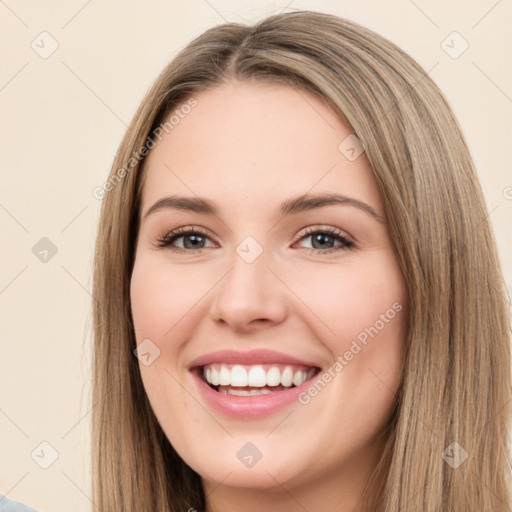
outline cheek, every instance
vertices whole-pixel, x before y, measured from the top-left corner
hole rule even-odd
[[[337,355],[349,349],[352,340],[358,339],[363,342],[371,337],[368,331],[374,334],[377,329],[380,338],[394,339],[399,338],[405,316],[406,302],[406,292],[402,275],[394,260],[381,254],[375,257],[375,262],[370,259],[345,266],[330,265],[323,269],[313,272],[297,272],[294,281],[296,286],[294,290],[304,301],[316,319],[315,324],[320,320],[318,334],[323,333],[322,342],[328,346],[333,355]]]
[[[176,336],[188,322],[184,321],[192,314],[195,306],[208,289],[208,283],[203,281],[196,273],[192,275],[186,271],[170,267],[164,263],[154,264],[143,257],[136,261],[132,274],[130,294],[132,312],[137,342],[147,337],[164,340],[168,336]]]
[[[339,269],[335,273],[325,274],[317,273],[309,281],[303,278],[301,293],[308,298],[307,303],[316,316],[322,320],[317,335],[332,355],[332,362],[321,378],[323,383],[316,382],[300,397],[311,418],[315,416],[317,424],[336,425],[335,430],[346,432],[346,438],[331,442],[334,452],[332,461],[335,465],[337,454],[350,450],[357,446],[362,447],[368,439],[378,435],[393,409],[396,399],[395,394],[399,386],[405,347],[407,310],[405,285],[400,271],[392,262],[381,259],[378,264]]]
[[[318,337],[331,354],[333,363],[330,367],[330,374],[325,376],[333,396],[333,415],[340,418],[353,418],[345,427],[360,429],[363,433],[372,428],[376,431],[387,417],[394,402],[394,392],[399,388],[406,336],[407,301],[405,284],[399,268],[392,257],[379,254],[374,261],[368,258],[358,264],[337,268],[333,266],[306,279],[302,273],[301,287],[298,293],[307,298],[306,303],[316,317],[322,320],[317,331]],[[322,400],[317,400],[313,406],[319,418],[324,414],[321,409]],[[311,395],[303,397],[306,402],[318,392],[311,388]]]
[[[178,417],[178,413],[187,415],[187,427],[193,431],[199,423],[198,411],[193,411],[188,396],[183,391],[181,381],[181,372],[179,355],[181,344],[171,342],[175,340],[186,339],[186,334],[183,330],[187,325],[187,313],[198,300],[199,291],[186,285],[186,279],[183,273],[172,271],[164,264],[156,264],[141,257],[135,262],[130,285],[131,308],[137,345],[148,339],[158,347],[159,355],[148,365],[139,362],[140,373],[148,399],[160,425],[164,425],[167,436],[173,439],[180,439],[183,434],[183,428],[179,421],[172,421],[168,419]]]

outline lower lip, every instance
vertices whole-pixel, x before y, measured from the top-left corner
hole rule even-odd
[[[201,378],[198,371],[191,371],[192,375],[202,396],[211,408],[225,415],[240,419],[253,419],[267,416],[279,411],[295,402],[298,404],[298,395],[308,387],[311,381],[315,376],[301,385],[282,391],[278,391],[263,395],[241,396],[226,394],[218,392],[213,389],[204,381]]]

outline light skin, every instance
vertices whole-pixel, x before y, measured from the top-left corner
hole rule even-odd
[[[254,511],[356,511],[365,484],[384,446],[378,437],[396,401],[404,353],[407,293],[387,226],[382,197],[364,152],[352,162],[337,147],[351,132],[325,103],[310,93],[283,85],[232,81],[196,95],[197,106],[152,149],[145,164],[140,226],[131,285],[131,303],[137,344],[149,338],[161,352],[150,366],[140,365],[145,390],[163,430],[184,461],[202,476],[209,512]],[[231,418],[209,408],[187,368],[196,357],[219,350],[271,349],[311,362],[326,372],[365,328],[372,326],[397,302],[402,307],[362,348],[324,388],[306,404],[296,402],[275,413],[250,421]],[[333,204],[285,215],[280,212],[282,202],[306,194],[339,194],[368,205],[376,215],[352,204]],[[146,213],[159,200],[170,195],[206,198],[217,206],[217,215],[165,207]],[[249,264],[235,249],[248,235],[257,241],[263,252]],[[249,441],[261,451],[263,457],[250,469],[237,458],[237,452]],[[170,246],[158,248],[159,240],[176,229],[189,227],[207,233],[177,237]],[[333,229],[354,244],[349,248],[329,232],[322,237],[305,233],[306,228]]]

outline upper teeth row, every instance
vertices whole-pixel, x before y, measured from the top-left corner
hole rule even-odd
[[[203,368],[203,375],[207,382],[215,386],[220,385],[229,385],[239,387],[244,387],[248,386],[253,387],[276,386],[281,385],[285,387],[298,386],[302,384],[313,376],[315,372],[314,368],[307,370],[295,370],[290,366],[285,366],[282,371],[276,366],[270,367],[267,371],[260,365],[250,366],[248,371],[244,366],[239,365],[229,366],[223,364],[219,366],[210,365]]]

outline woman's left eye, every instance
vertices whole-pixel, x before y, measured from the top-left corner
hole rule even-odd
[[[319,251],[323,253],[327,253],[344,249],[349,249],[355,247],[355,243],[341,232],[331,227],[318,228],[309,228],[302,236],[299,241],[311,238],[313,248],[305,248],[307,249],[311,249],[316,252],[315,249],[318,249],[327,248]],[[332,245],[337,241],[340,243],[336,246]]]
[[[299,239],[294,245],[303,240],[311,239],[312,247],[306,247],[304,248],[317,253],[328,253],[343,249],[349,249],[355,247],[355,243],[339,231],[333,228],[326,227],[324,228],[309,228]],[[211,240],[208,234],[197,228],[180,228],[159,239],[157,242],[158,247],[163,248],[169,247],[176,252],[186,252],[195,251],[207,248],[206,242]],[[175,243],[180,239],[180,245],[176,247]],[[216,246],[213,242],[209,247]],[[337,240],[338,245],[334,245]]]

